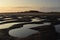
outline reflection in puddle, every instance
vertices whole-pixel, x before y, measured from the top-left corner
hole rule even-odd
[[[19,19],[23,17],[18,17]]]
[[[32,21],[30,22],[37,22],[45,20],[46,19],[35,18],[31,19]]]
[[[39,31],[34,30],[30,29],[20,28],[16,28],[18,29],[13,29],[9,31],[9,35],[10,35],[14,37],[23,38],[30,36],[30,35],[38,33]]]
[[[60,32],[60,23],[59,25],[55,25],[56,30],[59,34]]]
[[[41,26],[50,25],[50,23],[46,23],[42,24],[29,24],[25,25],[21,28],[19,28],[13,29],[9,31],[9,35],[14,36],[12,37],[24,38],[36,33],[39,32],[39,31],[31,29],[28,28],[31,28]]]
[[[36,22],[40,21],[40,18],[35,18],[31,19],[33,21],[31,22]]]
[[[60,20],[60,18],[56,19],[59,20]]]
[[[5,29],[10,27],[16,24],[25,23],[27,22],[16,22],[14,23],[8,23],[0,25],[0,29]]]
[[[5,21],[0,21],[0,23],[7,22]]]
[[[42,26],[50,25],[52,23],[45,23],[43,24],[29,24],[23,25],[23,28],[31,28],[35,27]]]

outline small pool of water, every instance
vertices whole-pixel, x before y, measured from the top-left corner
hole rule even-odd
[[[60,33],[60,23],[59,25],[55,25],[56,32]]]
[[[30,22],[37,22],[45,20],[46,19],[35,18],[31,19],[32,21]]]
[[[20,28],[13,29],[9,31],[9,35],[14,36],[12,37],[24,38],[34,34],[39,32],[39,31],[31,29],[30,28],[41,26],[50,25],[52,23],[46,23],[42,24],[27,24],[22,26],[24,27]]]
[[[45,23],[41,24],[29,24],[23,25],[23,28],[31,28],[41,26],[51,25],[51,23]]]
[[[27,23],[25,22],[13,22],[15,23],[10,23],[2,24],[0,25],[0,29],[5,29],[10,27],[16,24]]]
[[[25,38],[31,35],[38,33],[39,31],[34,30],[30,29],[20,28],[16,28],[18,29],[13,29],[9,31],[9,35],[15,37],[21,38]]]

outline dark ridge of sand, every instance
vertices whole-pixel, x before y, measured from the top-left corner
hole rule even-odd
[[[12,27],[5,29],[0,29],[0,40],[56,40],[58,38],[56,38],[58,34],[60,35],[60,33],[55,33],[57,32],[56,31],[53,25],[60,24],[60,21],[56,21],[56,22],[52,20],[49,19],[49,17],[47,18],[50,20],[46,21],[47,20],[40,22],[33,22],[21,24],[13,25]],[[52,25],[48,26],[41,27],[35,28],[30,28],[32,29],[40,31],[40,32],[30,36],[26,38],[19,38],[13,37],[8,34],[8,31],[12,29],[19,28],[22,26],[23,28],[23,25],[28,24],[43,24],[43,22],[52,22]],[[3,22],[5,23],[0,23],[2,24],[9,23],[11,22]],[[15,22],[20,22],[18,21],[12,21]],[[60,38],[59,35],[58,37]],[[23,21],[24,21],[24,20],[23,19]],[[47,28],[44,28],[45,27]]]
[[[40,32],[30,36],[26,38],[19,38],[13,37],[8,34],[8,31],[15,28],[22,26],[23,25],[18,24],[16,25],[15,25],[12,27],[5,29],[0,30],[0,40],[56,40],[56,34],[55,30],[53,26],[45,26],[36,28],[37,29],[39,29],[40,31]],[[33,29],[35,29],[34,27]],[[16,26],[17,26],[18,27],[16,27]],[[45,28],[46,27],[46,30]],[[43,30],[41,30],[41,29],[42,29]]]

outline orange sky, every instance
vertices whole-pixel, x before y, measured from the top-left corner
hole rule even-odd
[[[60,11],[60,0],[0,0],[0,12],[10,12],[23,11],[32,10],[45,11]]]
[[[25,11],[32,10],[36,10],[38,8],[34,7],[0,7],[0,12],[18,12]]]

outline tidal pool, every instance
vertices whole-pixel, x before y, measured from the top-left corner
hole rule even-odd
[[[37,22],[45,20],[46,19],[35,18],[31,19],[32,21],[30,22]]]
[[[34,34],[38,33],[39,31],[34,30],[30,29],[20,28],[16,28],[18,29],[13,29],[9,31],[9,35],[14,37],[23,38],[27,37]]]
[[[5,29],[10,27],[16,24],[27,23],[25,22],[13,22],[15,23],[10,23],[2,24],[0,25],[0,29]]]
[[[42,24],[29,24],[25,25],[21,28],[19,28],[13,29],[9,31],[9,35],[14,37],[23,38],[27,37],[34,34],[39,32],[39,31],[31,29],[28,28],[31,28],[41,26],[50,25],[50,23],[46,23]]]
[[[59,25],[55,25],[56,32],[60,33],[60,23]]]
[[[23,25],[23,28],[31,28],[40,26],[44,26],[51,25],[51,23],[44,23],[42,24],[29,24]]]

